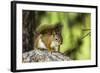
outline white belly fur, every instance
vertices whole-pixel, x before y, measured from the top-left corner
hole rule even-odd
[[[50,45],[52,49],[53,47],[55,51],[58,51],[58,44],[59,46],[58,42],[54,41],[52,41],[51,45]],[[47,48],[44,43],[43,43],[41,39],[39,39],[38,46],[39,49],[47,49]]]
[[[47,48],[44,43],[43,43],[41,39],[39,39],[38,46],[38,48],[43,49],[47,49]]]
[[[53,48],[54,48],[55,51],[58,51],[58,46],[59,46],[58,42],[54,41],[53,40],[50,46]]]

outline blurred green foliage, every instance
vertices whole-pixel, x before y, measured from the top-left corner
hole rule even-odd
[[[66,55],[70,56],[70,58],[72,58],[74,60],[82,60],[91,59],[91,41],[90,30],[91,32],[90,27],[91,22],[90,19],[91,21],[90,17],[91,19],[91,14],[87,13],[83,13],[69,12],[53,12],[47,11],[49,12],[39,11],[35,11],[36,14],[35,14],[38,19],[39,19],[39,23],[37,29],[41,29],[39,27],[46,25],[56,25],[57,23],[61,23],[59,24],[63,25],[63,27],[61,33],[63,40],[63,42],[61,46],[60,47],[60,52],[64,53]]]

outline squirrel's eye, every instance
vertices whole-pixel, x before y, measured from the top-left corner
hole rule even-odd
[[[57,38],[54,40],[59,40]]]

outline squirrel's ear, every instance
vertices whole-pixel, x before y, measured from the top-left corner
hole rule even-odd
[[[35,31],[34,30],[33,35],[39,35],[39,33]]]
[[[57,23],[55,27],[56,31],[61,31],[62,27],[62,26],[59,22],[58,25]]]

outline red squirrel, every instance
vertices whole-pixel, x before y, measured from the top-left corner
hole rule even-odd
[[[50,52],[54,51],[58,51],[59,53],[60,49],[59,49],[62,42],[61,31],[62,26],[60,25],[55,25],[55,26],[50,28],[48,25],[48,28],[46,28],[43,30],[39,32],[35,33],[34,37],[35,35],[34,40],[34,47],[32,48],[37,49],[45,49],[49,51]]]

